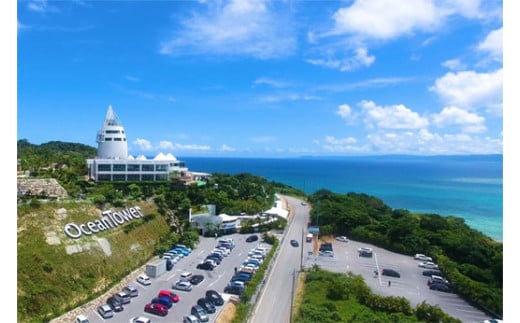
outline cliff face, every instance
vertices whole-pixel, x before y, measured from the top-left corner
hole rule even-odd
[[[56,179],[35,179],[17,178],[17,188],[18,196],[45,196],[58,199],[61,198],[68,197],[66,190],[58,183]]]

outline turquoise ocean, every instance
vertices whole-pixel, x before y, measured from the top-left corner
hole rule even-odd
[[[345,157],[256,158],[179,157],[191,171],[234,174],[247,173],[263,177],[270,181],[280,182],[302,190],[309,194],[321,189],[327,189],[333,192],[342,194],[350,192],[365,193],[379,198],[392,209],[406,209],[414,212],[456,216],[465,219],[466,224],[496,240],[503,241],[503,155],[433,156],[391,156]]]

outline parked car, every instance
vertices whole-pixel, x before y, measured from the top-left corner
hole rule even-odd
[[[441,283],[435,283],[433,284],[432,284],[428,287],[432,290],[436,290],[444,292],[446,292],[450,293],[451,291],[450,285],[449,287],[448,285]]]
[[[194,305],[193,307],[192,305],[191,311],[190,313],[195,316],[202,322],[208,322],[209,320],[209,318],[205,310],[199,305]]]
[[[373,253],[373,252],[372,248],[366,247],[362,247],[358,249],[358,253],[360,257],[372,257]]]
[[[103,304],[98,307],[98,312],[104,319],[111,318],[114,316],[114,313],[111,307],[107,304]]]
[[[300,246],[299,245],[298,241],[293,239],[294,240],[290,240],[290,242],[291,246],[296,247]]]
[[[78,315],[77,315],[75,319],[75,323],[90,323],[89,319],[84,314],[80,314]]]
[[[400,277],[400,273],[395,270],[386,268],[382,270],[382,275],[393,277],[401,278]]]
[[[337,239],[335,240],[342,242],[348,242],[348,238],[345,236],[339,236],[335,238]]]
[[[151,323],[151,319],[148,318],[143,316],[138,316],[140,317],[134,317],[129,320],[129,323]]]
[[[172,307],[173,303],[173,301],[168,297],[156,297],[151,300],[152,305],[153,304],[160,304],[165,306],[169,309]]]
[[[415,254],[414,259],[416,260],[427,261],[432,262],[433,260],[432,258],[423,254]]]
[[[145,312],[150,313],[161,316],[166,316],[168,313],[168,308],[162,304],[156,303],[155,304],[149,303],[150,304],[146,304],[144,310]]]
[[[197,305],[201,306],[207,313],[211,314],[216,312],[216,310],[215,306],[209,299],[205,298],[199,298],[197,301]]]
[[[216,265],[219,265],[222,261],[222,259],[216,254],[211,254],[209,255],[205,258],[205,262],[207,260],[211,260],[215,262]]]
[[[172,285],[172,289],[180,290],[185,291],[191,291],[192,289],[192,285],[190,282],[186,281],[178,280],[180,281],[178,281]]]
[[[122,291],[115,294],[114,295],[115,298],[119,300],[122,304],[127,304],[131,302],[131,298],[130,295],[123,291]]]
[[[438,270],[425,270],[421,273],[425,276],[431,276],[433,275],[442,276],[442,272]]]
[[[333,251],[333,248],[332,243],[330,243],[324,242],[320,244],[319,251]]]
[[[258,240],[258,236],[256,235],[251,235],[246,238],[246,242],[253,242]]]
[[[122,291],[129,295],[131,297],[135,297],[139,296],[137,287],[132,285],[127,285],[129,286],[125,286]]]
[[[204,263],[199,263],[196,268],[198,269],[205,270],[214,271],[212,270],[216,267],[212,265],[213,264],[206,262],[202,262]]]
[[[112,296],[110,296],[107,300],[107,302],[106,302],[111,308],[114,312],[119,312],[124,310],[122,309],[124,309],[122,304],[116,297]]]
[[[443,277],[441,276],[436,275],[432,275],[430,279],[428,280],[427,285],[431,285],[437,283],[442,283],[446,285],[449,285],[449,281]]]
[[[237,285],[229,285],[224,288],[224,293],[232,294],[240,296],[243,293],[244,289],[245,288]]]
[[[422,262],[418,264],[418,268],[419,267],[430,269],[438,269],[439,267],[438,265],[432,262],[428,261],[426,262]]]
[[[196,274],[192,276],[187,280],[193,285],[197,285],[204,281],[205,277],[204,276],[199,274]]]
[[[160,290],[158,294],[158,297],[165,297],[170,298],[173,303],[177,303],[179,300],[180,299],[178,295],[168,290]]]
[[[183,317],[183,323],[201,323],[201,322],[195,315],[191,314]]]
[[[334,257],[334,255],[333,251],[328,250],[324,250],[319,252],[319,256]]]
[[[151,284],[151,279],[145,274],[141,274],[137,277],[136,281],[141,284],[145,286],[147,286]]]
[[[173,269],[174,265],[173,261],[171,259],[167,259],[166,262],[166,267],[167,271],[171,271]]]
[[[217,291],[213,290],[209,290],[207,291],[206,292],[206,298],[212,302],[215,306],[222,306],[224,303],[224,301],[222,297]]]

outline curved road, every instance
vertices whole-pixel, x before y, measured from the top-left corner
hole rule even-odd
[[[280,242],[279,253],[276,257],[268,278],[264,287],[263,292],[257,301],[250,320],[251,323],[280,322],[289,322],[291,309],[293,289],[296,285],[296,281],[292,282],[300,269],[300,264],[302,259],[303,235],[307,230],[307,225],[309,217],[309,211],[308,207],[301,204],[302,200],[287,196],[282,196],[287,202],[290,209],[291,218],[288,226],[288,230]],[[292,239],[297,240],[300,246],[298,247],[292,247],[289,242]]]

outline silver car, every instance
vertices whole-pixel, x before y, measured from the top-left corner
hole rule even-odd
[[[178,281],[172,285],[172,289],[180,290],[185,291],[191,291],[192,289],[192,285],[190,282],[181,280],[179,281]]]

